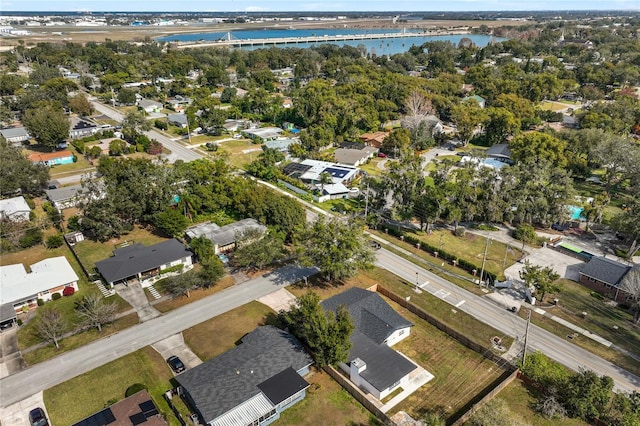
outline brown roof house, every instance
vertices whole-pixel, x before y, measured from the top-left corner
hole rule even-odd
[[[359,138],[365,145],[374,147],[375,148],[380,148],[384,140],[389,134],[388,132],[375,132],[373,133],[365,133],[359,136]]]
[[[146,390],[142,390],[78,422],[72,426],[112,426],[133,425],[156,426],[168,426],[168,422],[164,418]]]

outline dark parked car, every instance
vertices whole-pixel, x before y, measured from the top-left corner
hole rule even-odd
[[[377,250],[381,248],[381,244],[376,241],[370,240],[369,244],[372,249]]]
[[[175,373],[179,373],[185,370],[185,366],[183,362],[181,361],[179,357],[175,356],[172,356],[167,359],[167,362],[172,369]]]
[[[557,222],[553,224],[552,224],[551,228],[554,230],[563,232],[567,230],[570,227],[568,223],[564,223],[562,224]]]
[[[48,426],[49,424],[43,409],[39,407],[34,409],[29,412],[29,419],[31,426]]]

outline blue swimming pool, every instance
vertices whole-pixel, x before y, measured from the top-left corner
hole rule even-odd
[[[584,209],[582,207],[574,206],[568,206],[569,211],[571,220],[580,220],[582,217],[582,213]]]

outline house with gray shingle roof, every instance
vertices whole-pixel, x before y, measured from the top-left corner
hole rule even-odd
[[[349,376],[352,382],[372,395],[380,401],[400,387],[404,389],[409,389],[410,374],[419,367],[406,357],[390,347],[409,336],[413,324],[400,315],[384,301],[380,295],[375,292],[353,287],[320,303],[326,311],[336,311],[339,306],[344,306],[348,311],[355,327],[350,339],[352,344],[347,363],[340,363],[339,367]]]
[[[308,384],[302,377],[308,373],[313,360],[294,336],[273,326],[262,326],[243,337],[240,345],[196,367],[187,370],[176,376],[181,392],[195,409],[202,423],[211,426],[254,425],[266,425],[279,418],[281,412],[305,398]]]
[[[616,301],[623,300],[629,295],[619,288],[622,280],[631,268],[631,266],[607,258],[594,256],[580,271],[580,283],[585,286],[602,294]]]
[[[17,146],[21,146],[23,142],[27,141],[31,138],[25,127],[14,127],[12,128],[8,128],[0,129],[0,133],[10,145]]]
[[[133,280],[141,282],[142,287],[148,287],[161,278],[185,272],[193,267],[192,260],[192,252],[183,244],[176,239],[172,239],[149,246],[145,246],[139,243],[134,244],[114,250],[112,257],[96,262],[95,267],[107,283],[112,286],[117,283],[127,283]],[[182,264],[181,269],[162,272],[169,268],[177,267]]]
[[[266,227],[253,218],[247,218],[221,227],[214,223],[208,222],[192,226],[185,231],[186,236],[189,241],[198,237],[204,237],[212,241],[214,248],[216,254],[225,253],[233,250],[236,246],[237,240],[253,232],[262,235],[267,231]]]

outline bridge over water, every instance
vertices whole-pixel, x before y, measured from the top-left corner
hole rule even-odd
[[[316,35],[318,36],[291,37],[242,39],[233,38],[231,34],[227,33],[223,38],[214,41],[181,43],[177,44],[177,48],[209,47],[213,46],[226,47],[232,47],[281,45],[330,42],[347,41],[382,40],[387,39],[410,38],[416,38],[442,34],[438,32],[424,32],[420,33],[404,32],[398,32],[396,33],[360,34]],[[455,34],[466,34],[469,32],[461,31]],[[445,34],[454,34],[450,31]]]

